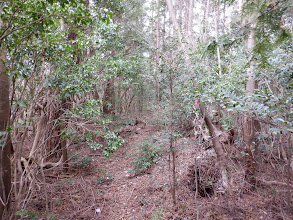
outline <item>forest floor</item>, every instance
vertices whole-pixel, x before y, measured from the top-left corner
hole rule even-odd
[[[115,220],[124,219],[128,220],[141,219],[151,219],[155,220],[164,219],[197,219],[197,212],[200,219],[290,219],[285,215],[278,217],[272,207],[278,208],[278,200],[272,196],[265,199],[260,197],[255,193],[239,193],[215,194],[211,196],[198,198],[195,206],[195,193],[190,185],[190,175],[189,167],[193,166],[195,156],[203,152],[195,143],[194,137],[177,139],[176,166],[177,184],[176,193],[177,205],[173,205],[171,193],[171,173],[168,142],[161,145],[162,155],[158,161],[140,175],[133,175],[134,163],[138,156],[138,150],[142,143],[150,141],[155,141],[164,135],[162,131],[147,123],[147,124],[128,125],[122,129],[121,136],[126,140],[125,144],[112,154],[109,158],[105,158],[100,151],[94,151],[84,145],[77,144],[70,146],[69,154],[83,158],[83,163],[76,167],[73,160],[70,161],[70,166],[66,174],[61,170],[54,170],[46,174],[46,185],[41,189],[42,194],[32,200],[29,210],[38,210],[39,219],[92,219]],[[52,212],[46,212],[46,203],[50,208]],[[93,159],[91,163],[87,158]]]

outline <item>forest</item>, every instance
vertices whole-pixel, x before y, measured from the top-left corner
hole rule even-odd
[[[38,219],[55,220],[64,219],[138,220],[142,219],[159,220],[242,219],[293,220],[293,15],[293,0],[0,0],[0,219],[6,220],[21,219]]]

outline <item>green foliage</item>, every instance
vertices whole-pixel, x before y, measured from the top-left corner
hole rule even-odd
[[[102,111],[102,103],[98,100],[93,99],[91,100],[87,100],[83,103],[81,103],[77,105],[70,110],[67,115],[68,117],[75,118],[77,115],[79,119],[83,119],[87,120],[91,119],[94,121],[92,122],[101,123],[106,123],[105,121],[101,121]]]
[[[86,167],[91,166],[89,165],[93,162],[93,158],[87,155],[81,155],[78,153],[73,153],[70,157],[73,161],[75,166],[78,167],[85,169]]]
[[[117,132],[110,131],[107,127],[105,127],[105,131],[101,130],[93,130],[95,131],[86,130],[85,132],[81,133],[77,130],[70,128],[72,129],[66,129],[62,138],[69,139],[73,138],[73,142],[81,144],[84,143],[90,148],[95,151],[101,149],[103,149],[102,154],[106,157],[108,157],[121,146],[125,143],[125,140],[120,137]],[[103,137],[104,141],[103,143],[98,143],[95,139],[99,137]]]
[[[49,214],[46,216],[46,220],[57,220],[57,219],[56,215],[57,216],[54,212],[53,214]]]
[[[227,116],[223,116],[220,120],[222,123],[223,128],[227,130],[231,130],[229,129],[233,128],[233,124],[234,118],[232,117]]]
[[[101,170],[97,179],[96,183],[99,184],[104,183],[104,182],[112,180],[114,177],[112,174],[108,173],[104,170]]]
[[[104,136],[104,137],[106,140],[106,144],[107,144],[103,152],[102,152],[105,157],[109,157],[111,153],[113,153],[115,151],[125,142],[116,132],[108,131]]]
[[[104,7],[112,11],[113,12],[115,12],[115,14],[120,15],[123,13],[124,9],[123,1],[121,0],[94,0],[95,4],[100,7]]]
[[[157,208],[156,212],[151,215],[151,220],[163,220],[163,216],[162,216],[164,211],[163,208]]]
[[[20,220],[28,219],[33,220],[38,219],[38,213],[37,211],[33,211],[23,210],[21,211],[17,211],[16,213],[17,217],[18,215]]]
[[[133,163],[134,164],[134,168],[133,170],[136,176],[142,173],[152,166],[151,165],[156,163],[160,158],[162,154],[162,153],[159,147],[152,143],[148,142],[144,142],[139,145],[139,149],[137,152],[137,157]]]

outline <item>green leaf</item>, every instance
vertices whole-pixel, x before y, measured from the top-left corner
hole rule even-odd
[[[281,118],[276,118],[275,120],[280,122],[285,123],[285,120]]]

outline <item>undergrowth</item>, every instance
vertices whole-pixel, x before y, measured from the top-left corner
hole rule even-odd
[[[141,174],[151,167],[151,165],[156,163],[161,157],[162,156],[162,152],[159,145],[157,145],[153,143],[147,141],[140,144],[137,152],[137,157],[133,162],[134,167],[132,171],[135,174],[133,175],[137,175]]]

